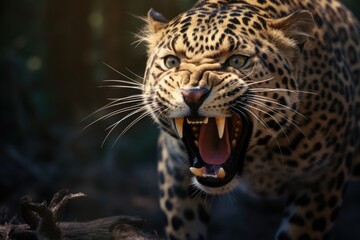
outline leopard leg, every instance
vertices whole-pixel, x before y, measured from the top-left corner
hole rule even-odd
[[[345,188],[346,171],[341,169],[334,174],[335,175],[324,177],[316,184],[303,188],[303,190],[291,195],[289,198],[283,219],[280,227],[275,238],[277,240],[320,240],[327,239],[327,235],[337,217],[342,200],[343,192]]]
[[[166,217],[166,224],[165,231],[168,239],[206,239],[207,225],[209,221],[209,208],[207,205],[205,200],[196,193],[189,191],[190,184],[190,175],[186,151],[181,143],[177,140],[169,136],[165,133],[162,133],[159,138],[160,154],[160,158],[158,163],[158,167],[160,191],[160,206]]]

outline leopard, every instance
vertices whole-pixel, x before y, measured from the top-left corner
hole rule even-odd
[[[147,60],[143,80],[142,96],[146,110],[160,130],[158,141],[159,157],[158,166],[160,206],[165,216],[165,234],[167,239],[207,239],[211,207],[206,199],[238,190],[256,198],[286,198],[282,219],[274,238],[278,240],[314,240],[327,239],[339,213],[347,183],[353,179],[359,179],[360,168],[359,143],[356,138],[360,133],[360,25],[355,16],[338,0],[199,0],[189,9],[169,20],[162,14],[150,8],[145,25],[140,35],[146,46]]]

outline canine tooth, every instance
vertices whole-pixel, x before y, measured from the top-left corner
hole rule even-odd
[[[184,118],[176,118],[175,120],[175,124],[177,132],[180,138],[183,138],[183,128]]]
[[[224,171],[223,167],[220,167],[220,168],[217,173],[217,177],[221,179],[225,178],[226,174],[225,169]]]
[[[218,133],[219,138],[221,139],[223,136],[224,135],[225,123],[226,120],[225,117],[216,117],[215,119],[217,127]]]
[[[199,147],[199,143],[196,139],[194,142],[194,144],[197,146],[195,147]]]
[[[203,177],[203,176],[205,173],[205,167],[200,168],[190,167],[190,171],[196,176],[199,177]]]

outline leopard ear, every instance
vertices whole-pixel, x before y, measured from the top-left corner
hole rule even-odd
[[[151,8],[148,12],[147,16],[148,24],[153,33],[156,33],[164,28],[168,22],[168,20],[160,13]]]
[[[295,40],[298,46],[302,46],[308,38],[313,38],[312,34],[315,23],[312,15],[309,11],[305,10],[299,10],[285,17],[277,19],[272,19],[268,21],[268,25],[272,28],[282,31],[284,35],[291,39]]]

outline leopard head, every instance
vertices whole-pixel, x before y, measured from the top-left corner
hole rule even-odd
[[[190,157],[190,170],[194,175],[194,181],[198,187],[210,193],[229,191],[242,173],[247,151],[270,143],[279,135],[284,133],[291,124],[298,107],[299,93],[297,79],[300,65],[299,56],[306,40],[310,37],[313,25],[312,15],[307,11],[298,11],[281,18],[272,17],[259,8],[243,3],[231,3],[231,1],[210,0],[201,1],[192,8],[169,21],[161,14],[151,9],[148,13],[145,38],[148,48],[148,60],[145,73],[144,100],[153,118],[166,132],[185,143]]]

